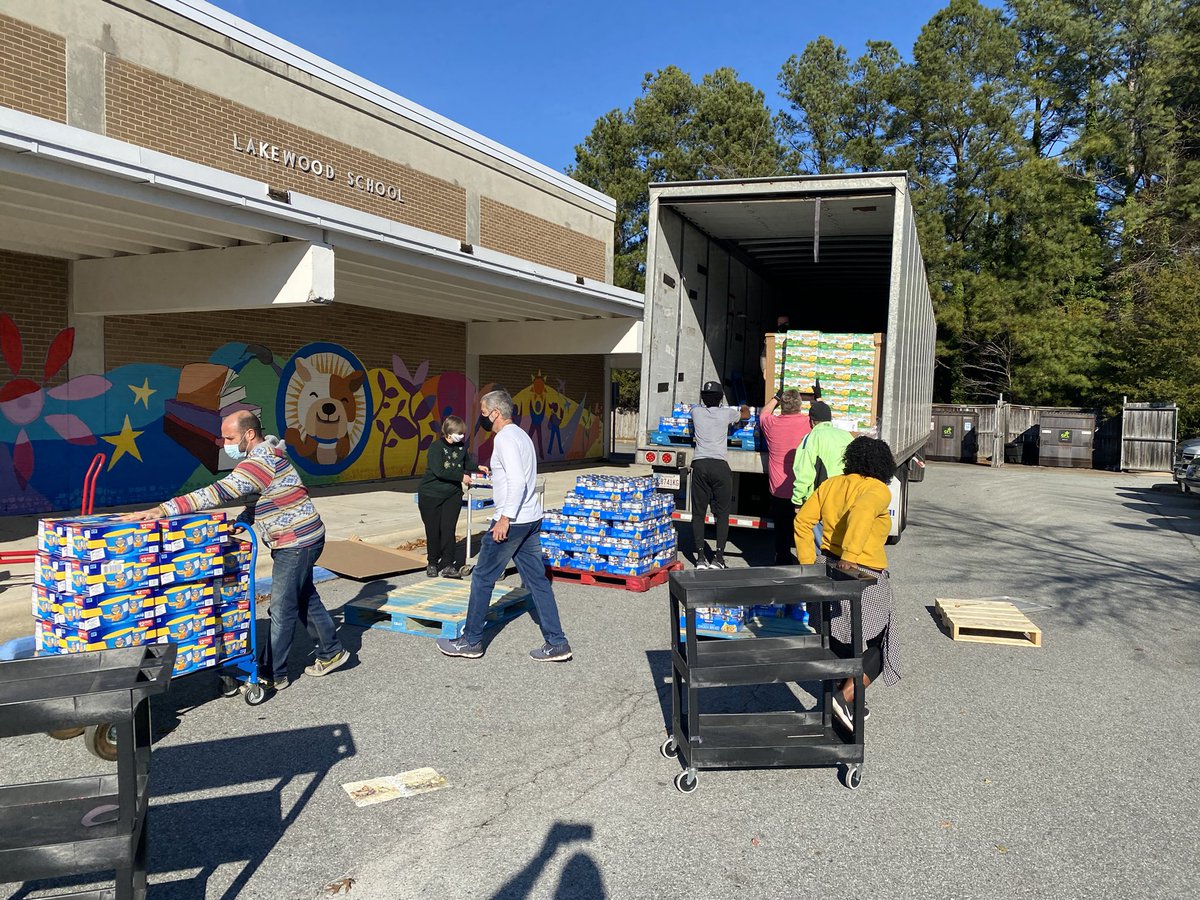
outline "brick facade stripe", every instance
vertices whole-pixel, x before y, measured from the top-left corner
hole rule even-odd
[[[62,260],[0,250],[0,311],[10,317],[20,332],[24,360],[21,372],[8,374],[7,366],[0,362],[0,383],[18,375],[41,383],[43,363],[52,340],[68,323],[68,264]],[[66,367],[48,384],[53,385],[66,381]]]
[[[416,316],[341,303],[326,307],[312,305],[273,309],[105,317],[104,323],[106,368],[110,370],[130,363],[153,363],[178,367],[207,360],[213,351],[233,341],[264,346],[277,357],[288,357],[304,345],[321,340],[337,343],[354,353],[366,367],[391,368],[393,355],[398,355],[412,368],[428,358],[430,374],[465,370],[466,326],[460,322]]]
[[[290,190],[461,240],[466,239],[466,192],[463,187],[345,144],[139,66],[111,56],[106,59],[106,134],[111,137]],[[243,147],[250,138],[335,165],[336,178],[332,180],[233,149],[235,132]],[[350,171],[401,188],[403,204],[346,184]]]
[[[482,197],[480,213],[480,242],[484,247],[599,281],[605,281],[606,247],[604,242],[486,197]]]
[[[66,44],[63,38],[0,13],[0,105],[57,122],[65,122],[67,109],[66,64]]]

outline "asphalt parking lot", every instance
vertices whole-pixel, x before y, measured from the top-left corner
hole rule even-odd
[[[845,790],[831,769],[704,772],[696,793],[682,796],[670,784],[679,764],[659,756],[668,701],[666,589],[645,593],[558,586],[562,618],[578,658],[560,665],[534,663],[525,655],[541,638],[527,616],[494,633],[481,661],[442,659],[428,638],[346,628],[342,637],[357,659],[323,681],[306,677],[261,707],[218,698],[209,672],[181,680],[156,705],[150,843],[153,898],[312,898],[332,896],[333,885],[352,898],[965,897],[1185,897],[1200,883],[1198,797],[1200,793],[1200,630],[1200,500],[1153,489],[1162,478],[1095,472],[935,465],[911,496],[909,531],[890,554],[905,669],[899,686],[871,688],[865,775],[859,791]],[[931,614],[934,598],[1012,597],[1045,632],[1041,649],[952,642]],[[0,741],[0,765],[7,783],[103,769],[77,742],[31,736]],[[422,766],[439,769],[452,788],[358,810],[339,785]],[[732,699],[745,707],[811,705],[806,693],[774,685]],[[321,586],[331,610],[374,587],[338,580]],[[740,562],[764,563],[770,551],[762,535],[738,536]],[[22,887],[1,897],[39,896]]]

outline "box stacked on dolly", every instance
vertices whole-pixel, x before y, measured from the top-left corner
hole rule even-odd
[[[850,430],[865,431],[875,427],[878,404],[877,393],[883,334],[832,333],[815,331],[790,331],[785,335],[770,335],[768,339],[773,346],[774,374],[771,385],[808,391],[819,382],[821,389],[821,399],[830,406],[835,423]]]
[[[32,602],[38,653],[48,654],[138,646],[147,642],[154,625],[153,589],[158,586],[157,554],[162,536],[155,523],[128,523],[110,515],[73,518],[47,519],[39,522]]]
[[[156,620],[156,642],[177,644],[177,652],[174,674],[181,675],[216,665],[220,627],[217,582],[224,578],[229,526],[223,512],[189,514],[161,520],[163,543],[159,569],[160,588],[156,600],[161,610]]]
[[[625,576],[642,575],[671,564],[676,559],[676,537],[671,517],[674,507],[673,494],[655,492],[652,478],[634,478],[619,476],[582,475],[578,477],[575,489],[567,495],[561,509],[547,511],[543,520],[541,539],[544,559],[552,567]]]

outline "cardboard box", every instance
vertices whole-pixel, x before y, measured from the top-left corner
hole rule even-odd
[[[61,591],[74,597],[94,597],[127,593],[145,588],[154,588],[158,586],[158,554],[149,553],[144,555],[99,561],[89,561],[66,559],[60,561],[63,573]]]
[[[215,604],[213,584],[204,582],[189,582],[160,587],[155,593],[156,604],[162,606],[165,614],[175,614],[206,606],[211,607]]]
[[[152,641],[159,643],[201,643],[206,640],[210,645],[217,632],[215,611],[212,607],[195,610],[158,616],[154,623]]]
[[[217,605],[223,607],[240,603],[250,603],[250,575],[247,571],[234,575],[228,575],[212,580],[211,584],[214,600]]]
[[[250,569],[252,558],[251,544],[233,539],[225,545],[223,566],[226,575],[236,574]]]
[[[243,629],[238,631],[222,632],[216,642],[216,658],[218,662],[250,653],[250,638],[248,629]]]
[[[123,522],[117,516],[105,517],[91,517],[81,520],[63,520],[55,526],[60,536],[60,555],[64,558],[89,561],[108,560],[159,552],[161,537],[155,522]]]
[[[53,607],[53,620],[56,625],[68,626],[96,634],[118,630],[139,621],[152,623],[159,610],[155,607],[150,588],[126,594],[87,598],[87,603],[65,598]]]
[[[169,554],[160,554],[158,562],[158,573],[159,581],[163,586],[205,580],[210,578],[224,576],[224,552],[220,546],[209,546],[197,549],[189,549]]]
[[[228,539],[229,527],[225,512],[204,512],[173,517],[161,520],[162,553],[178,553],[185,550],[194,550],[224,543]]]
[[[217,648],[211,641],[207,644],[192,642],[180,643],[177,647],[177,653],[173,673],[173,677],[216,666],[217,660]]]
[[[133,647],[145,644],[153,633],[153,619],[146,621],[133,621],[121,623],[115,627],[99,627],[92,630],[64,625],[55,626],[55,633],[61,646],[75,648],[82,642],[82,650],[87,651]],[[76,652],[74,649],[66,652]]]
[[[248,605],[242,607],[237,605],[222,609],[219,613],[220,621],[220,631],[229,632],[248,629],[253,621],[253,614]]]

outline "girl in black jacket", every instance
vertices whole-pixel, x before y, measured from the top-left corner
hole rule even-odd
[[[470,483],[468,472],[474,470],[475,464],[465,445],[465,421],[457,416],[449,416],[442,422],[441,437],[430,446],[427,452],[426,472],[418,488],[418,506],[426,530],[427,542],[427,577],[461,578],[460,566],[456,562],[456,530],[464,490]]]

